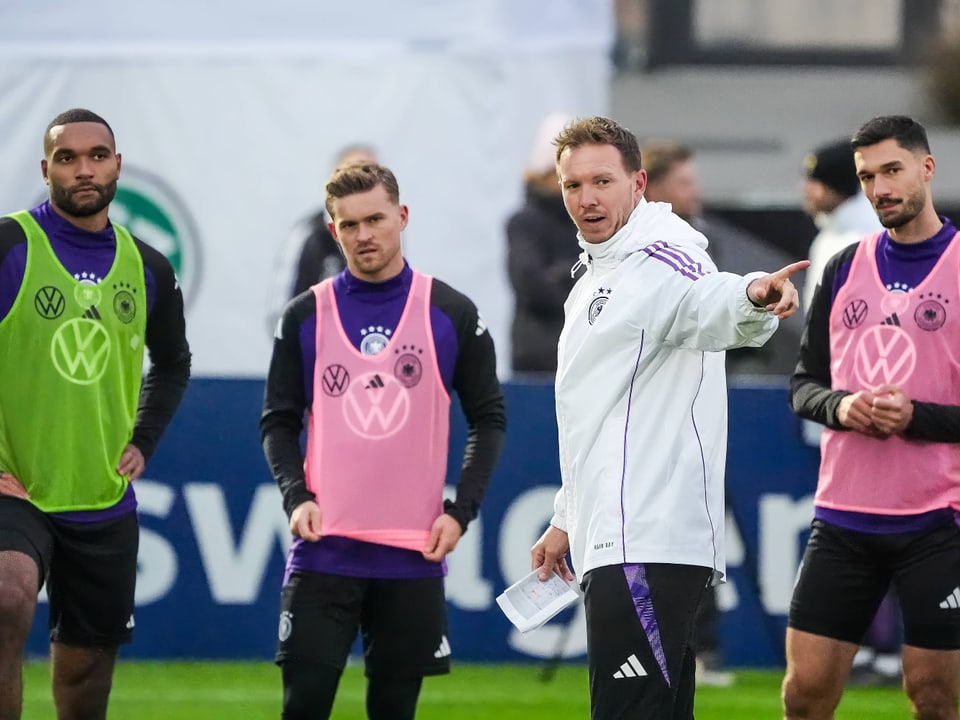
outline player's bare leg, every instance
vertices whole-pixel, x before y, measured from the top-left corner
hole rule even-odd
[[[958,720],[958,687],[960,687],[960,650],[933,650],[904,645],[903,652],[904,687],[911,704],[914,716],[918,720]]]
[[[28,555],[15,551],[2,551],[0,555],[0,640],[0,720],[20,720],[22,709],[22,673],[23,651],[32,623],[36,607],[39,582],[37,565]]]
[[[782,688],[782,695],[785,720],[833,720],[835,710],[840,701],[857,647],[855,644],[788,628],[786,638],[787,669]]]
[[[72,646],[61,643],[51,643],[51,659],[53,667],[53,691],[58,720],[105,720],[114,668],[118,647],[84,647]]]

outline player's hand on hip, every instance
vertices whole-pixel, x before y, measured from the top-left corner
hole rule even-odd
[[[129,481],[133,482],[141,476],[145,467],[145,459],[139,448],[132,444],[128,444],[124,449],[117,467],[118,473],[122,475],[127,476]]]
[[[884,385],[874,389],[871,412],[872,423],[881,434],[889,435],[902,433],[912,421],[913,409],[913,402],[904,395],[900,387],[893,385]]]
[[[567,564],[566,557],[569,550],[569,541],[567,533],[551,525],[547,529],[531,549],[531,569],[541,568],[540,580],[548,580],[554,571],[565,580],[573,580],[574,576]]]
[[[809,261],[803,260],[788,265],[775,272],[753,280],[747,287],[748,298],[757,306],[763,307],[780,319],[785,319],[791,316],[799,307],[799,293],[790,279],[791,276],[809,267]]]
[[[293,510],[290,519],[290,530],[293,536],[312,542],[318,541],[321,537],[321,513],[317,503],[311,500],[302,503]]]
[[[25,499],[29,499],[30,495],[20,481],[14,475],[0,470],[0,495],[10,496]]]
[[[443,513],[434,521],[427,544],[422,553],[427,561],[439,562],[455,548],[462,534],[462,528],[457,520],[447,513]]]

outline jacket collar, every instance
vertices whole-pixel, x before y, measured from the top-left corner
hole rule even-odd
[[[601,243],[587,243],[579,232],[577,238],[582,251],[577,265],[588,264],[601,269],[609,269],[615,267],[628,257],[654,242],[662,241],[670,243],[693,244],[706,248],[707,244],[706,238],[673,213],[670,203],[650,202],[642,197],[632,212],[626,224],[607,240]]]

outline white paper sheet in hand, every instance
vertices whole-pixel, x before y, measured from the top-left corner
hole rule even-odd
[[[508,619],[523,633],[537,629],[557,614],[580,599],[580,593],[575,581],[568,582],[554,572],[547,581],[540,581],[539,568],[510,586],[496,598],[497,603]]]

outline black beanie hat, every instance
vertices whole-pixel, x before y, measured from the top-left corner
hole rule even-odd
[[[810,179],[818,181],[847,198],[856,194],[860,189],[860,184],[856,172],[852,148],[849,140],[841,140],[836,142],[820,146],[807,156],[804,161],[806,176]]]

